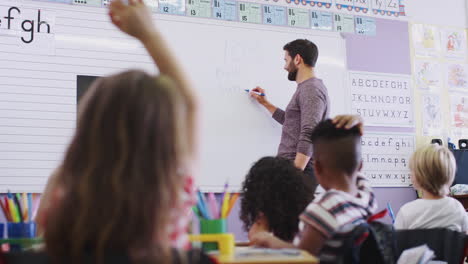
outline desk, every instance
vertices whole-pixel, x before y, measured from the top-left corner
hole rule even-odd
[[[301,255],[297,256],[281,256],[275,255],[269,256],[263,255],[265,256],[247,256],[237,257],[235,256],[245,250],[250,249],[247,247],[236,247],[235,251],[236,253],[232,256],[215,256],[221,264],[265,264],[269,263],[274,264],[318,264],[319,260],[305,251],[301,251]]]

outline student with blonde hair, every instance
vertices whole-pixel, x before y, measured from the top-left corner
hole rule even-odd
[[[449,188],[453,183],[456,171],[456,162],[454,157],[448,148],[434,144],[421,147],[415,151],[410,160],[410,167],[414,188],[422,192],[422,198],[405,204],[400,210],[396,218],[395,225],[396,229],[416,229],[447,228],[456,231],[463,232],[468,230],[468,216],[460,202],[448,196],[449,192]]]

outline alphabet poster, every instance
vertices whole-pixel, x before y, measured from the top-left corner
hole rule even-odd
[[[211,18],[221,20],[241,22],[245,23],[264,24],[278,26],[285,26],[300,28],[309,28],[320,30],[375,36],[377,32],[375,19],[367,16],[359,17],[352,14],[335,13],[308,9],[307,4],[328,9],[332,7],[332,2],[336,3],[337,10],[344,9],[354,12],[368,13],[370,5],[370,0],[322,0],[318,1],[308,0],[286,0],[286,3],[295,6],[289,7],[282,5],[268,4],[263,1],[245,2],[241,0],[142,0],[155,13],[202,18]],[[50,26],[53,19],[44,20],[44,16],[47,11],[42,11],[43,18],[35,20],[37,30],[33,32],[33,20],[15,25],[11,25],[11,21],[18,20],[28,10],[24,9],[13,17],[9,13],[4,17],[0,16],[0,25],[2,25],[2,17],[8,26],[7,34],[20,33],[22,27],[24,32],[39,34],[46,22]],[[107,8],[112,0],[35,0],[39,1],[73,5],[79,10],[83,6],[95,8]],[[405,16],[403,0],[395,0],[385,3],[381,0],[377,0],[379,7],[383,5],[384,9],[374,13],[378,13],[397,16]],[[10,5],[21,10],[19,3],[23,3],[22,0],[15,1],[3,0],[0,5]],[[53,55],[54,49],[49,46],[42,45],[50,50],[43,52],[47,55]],[[36,39],[52,39],[51,35],[41,35]],[[398,12],[392,6],[399,6]],[[10,13],[15,13],[13,8]],[[272,0],[277,3],[280,0]]]
[[[401,0],[371,0],[372,4],[373,12],[376,14],[380,13],[380,14],[384,15],[384,14],[396,16],[396,17],[400,15],[404,14],[404,9],[401,8],[404,7],[404,6]]]
[[[380,133],[367,133],[361,138],[361,142],[363,165],[363,169],[362,171],[375,187],[403,187],[410,186],[411,182],[410,177],[409,160],[414,150],[415,143],[415,139],[412,135]]]
[[[411,87],[411,77],[408,75],[401,75],[363,72],[349,72],[349,83],[352,113],[362,116],[366,121],[366,125],[371,126],[385,126],[414,127],[413,112],[413,95]]]
[[[21,50],[23,52],[41,55],[54,55],[55,51],[55,39],[53,31],[55,28],[55,12],[50,10],[46,10],[27,8],[20,5],[16,2],[16,6],[14,4],[7,6],[0,5],[0,37],[5,37],[1,39],[10,46],[10,52]]]

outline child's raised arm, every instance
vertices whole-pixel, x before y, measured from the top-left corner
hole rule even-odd
[[[154,25],[150,11],[145,5],[142,0],[128,0],[128,4],[124,4],[121,0],[113,0],[110,6],[109,13],[112,22],[122,31],[136,38],[141,41],[156,64],[161,74],[169,76],[176,84],[186,98],[189,110],[195,110],[195,100],[194,93],[188,80],[173,54],[157,29]]]

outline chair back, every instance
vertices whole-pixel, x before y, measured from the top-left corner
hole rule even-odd
[[[444,228],[437,228],[435,229],[424,229],[402,230],[397,230],[396,234],[397,244],[397,253],[399,257],[404,250],[426,244],[430,249],[434,251],[436,257],[435,260],[445,261],[449,264],[458,264],[463,263],[464,258],[466,255],[466,249],[468,249],[467,238],[467,234]]]

